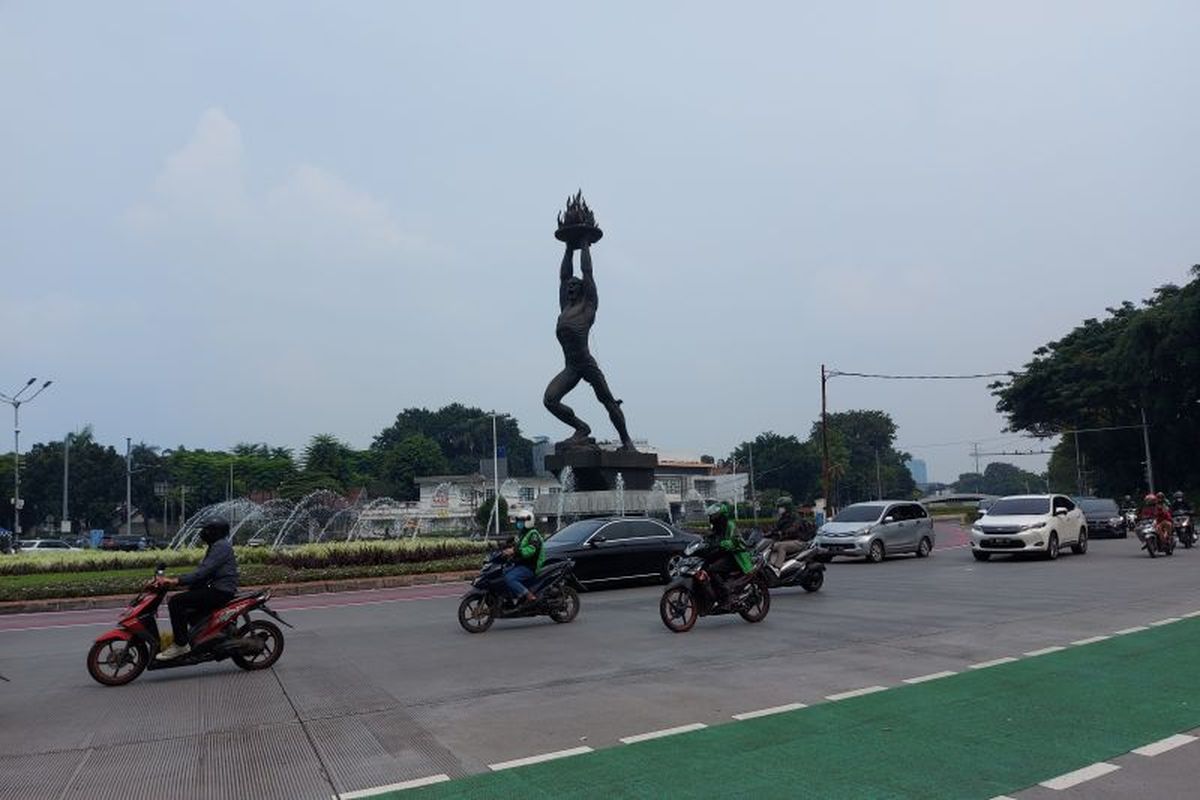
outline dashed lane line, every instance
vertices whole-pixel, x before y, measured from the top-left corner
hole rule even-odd
[[[1080,646],[1087,645],[1110,639],[1111,635],[1099,635],[1070,642],[1074,646]]]
[[[1019,659],[1012,657],[1003,657],[988,661],[972,664],[967,667],[970,669],[982,669],[1003,664],[1016,662]]]
[[[1024,656],[1029,657],[1036,657],[1066,650],[1067,648],[1063,646],[1051,646],[1040,649],[1026,652],[1025,651]]]
[[[1174,623],[1179,621],[1182,619],[1179,617],[1172,617],[1149,623],[1150,627],[1156,627]]]
[[[886,691],[889,687],[879,686],[877,685],[829,695],[825,699],[834,702],[867,695],[882,691]]]
[[[622,738],[618,740],[624,744],[631,744],[704,729],[709,726],[703,723],[694,723]]]
[[[498,771],[580,755],[593,752],[592,748],[587,745],[559,751],[555,751],[488,765],[489,770]]]
[[[422,778],[343,793],[333,796],[333,800],[355,800],[389,792],[400,791],[446,782],[450,780],[449,776],[445,774],[438,774]]]
[[[1039,785],[1052,790],[1060,791],[1068,789],[1083,783],[1104,776],[1121,768],[1117,765],[1106,762],[1098,762],[1091,765],[1040,783]]]
[[[1153,757],[1185,745],[1196,741],[1197,737],[1185,734],[1178,734],[1130,751],[1141,756]]]
[[[1139,625],[1119,630],[1114,632],[1114,635],[1126,635],[1143,631],[1149,630],[1150,628],[1144,625]]]
[[[733,719],[740,721],[762,717],[807,708],[806,704],[797,702],[758,710],[731,715]]]
[[[917,684],[959,674],[955,671],[948,670],[906,679],[902,681],[907,684]]]

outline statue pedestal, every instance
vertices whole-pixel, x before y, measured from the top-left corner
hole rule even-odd
[[[579,492],[615,490],[617,473],[622,475],[624,489],[632,491],[648,491],[653,488],[657,463],[657,454],[618,450],[604,450],[597,448],[564,449],[545,458],[545,465],[557,478],[565,467],[570,467],[574,476],[575,491]]]

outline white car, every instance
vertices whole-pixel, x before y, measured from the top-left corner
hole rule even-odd
[[[20,540],[19,545],[22,552],[47,552],[78,551],[80,548],[73,547],[66,542],[58,539],[37,539],[33,540]]]
[[[973,557],[979,561],[987,561],[995,553],[1037,553],[1049,559],[1056,559],[1062,547],[1070,545],[1074,553],[1082,555],[1087,552],[1088,540],[1086,520],[1082,511],[1069,497],[1056,494],[1007,496],[996,501],[972,527],[970,536]]]

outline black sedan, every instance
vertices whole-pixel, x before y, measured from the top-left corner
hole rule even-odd
[[[1076,502],[1085,515],[1088,534],[1092,538],[1100,538],[1109,537],[1126,538],[1128,534],[1123,517],[1115,500],[1106,498],[1084,497],[1078,497]]]
[[[656,519],[637,517],[587,519],[570,524],[548,538],[544,546],[546,563],[568,558],[575,560],[575,577],[591,589],[624,581],[666,580],[669,574],[669,562],[673,557],[681,554],[688,545],[702,537],[672,527]]]

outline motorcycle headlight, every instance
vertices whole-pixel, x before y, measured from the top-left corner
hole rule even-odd
[[[692,555],[700,549],[702,545],[702,541],[695,541],[688,545],[685,549],[684,553],[687,555]]]

